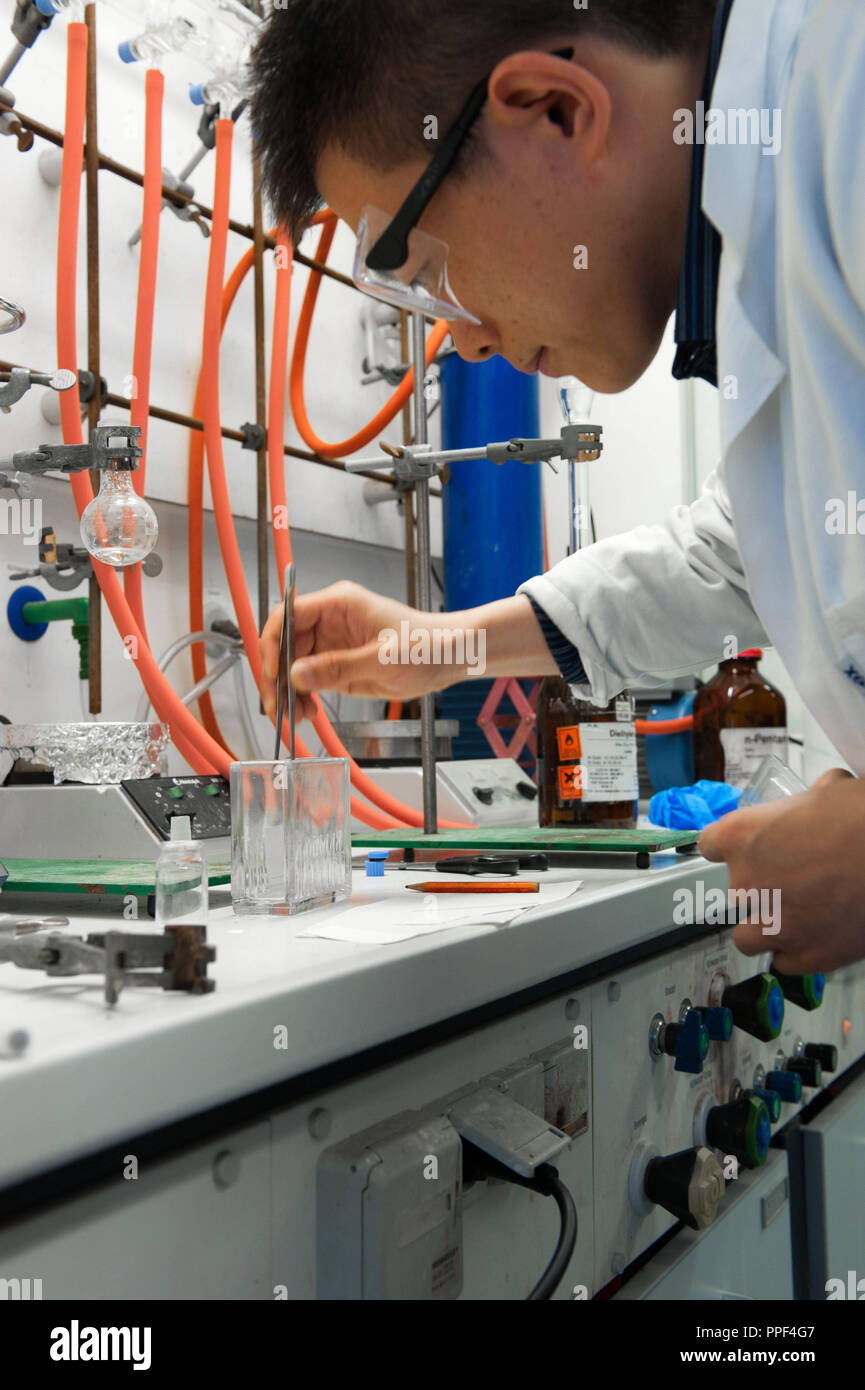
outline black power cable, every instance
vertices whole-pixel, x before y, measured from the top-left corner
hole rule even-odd
[[[563,1279],[575,1249],[578,1231],[578,1224],[576,1207],[572,1194],[559,1177],[557,1169],[545,1163],[537,1170],[534,1182],[527,1184],[529,1188],[554,1199],[561,1217],[561,1228],[556,1248],[550,1261],[540,1278],[528,1296],[528,1301],[540,1301],[549,1300]]]
[[[560,1178],[557,1169],[548,1163],[540,1165],[531,1179],[523,1177],[464,1139],[463,1144],[463,1168],[464,1182],[491,1177],[519,1186],[543,1196],[552,1197],[556,1203],[561,1217],[561,1227],[556,1247],[547,1266],[527,1297],[527,1301],[545,1301],[550,1299],[562,1281],[574,1252],[578,1235],[578,1220],[576,1207],[572,1194]]]

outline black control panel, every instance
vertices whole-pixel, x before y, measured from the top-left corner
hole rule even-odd
[[[157,834],[165,841],[171,838],[171,819],[175,816],[190,816],[193,840],[205,840],[231,836],[231,826],[229,781],[218,775],[190,775],[174,777],[133,779],[120,782],[123,789]]]

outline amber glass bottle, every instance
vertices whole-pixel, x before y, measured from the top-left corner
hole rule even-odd
[[[562,677],[546,677],[542,685],[537,709],[539,825],[597,828],[632,828],[636,823],[636,803],[638,795],[637,752],[633,700],[627,695],[600,707],[575,698]]]
[[[745,785],[764,756],[771,753],[786,763],[788,755],[786,703],[782,694],[761,675],[757,664],[763,654],[760,649],[750,649],[722,662],[716,675],[698,692],[693,708],[695,765],[696,778],[726,782],[738,788]]]

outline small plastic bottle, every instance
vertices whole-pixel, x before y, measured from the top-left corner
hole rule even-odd
[[[721,663],[718,672],[697,694],[693,708],[695,768],[696,778],[724,782],[743,789],[765,756],[771,753],[786,764],[788,756],[788,741],[786,703],[783,695],[762,676],[757,664],[764,654],[761,649],[749,649]]]
[[[601,708],[575,697],[563,677],[547,677],[543,682],[537,707],[539,825],[593,828],[632,828],[636,825],[638,792],[637,748],[633,699],[625,694]]]

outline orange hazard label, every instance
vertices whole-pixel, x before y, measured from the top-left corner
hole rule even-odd
[[[578,765],[558,767],[558,784],[559,798],[564,801],[582,799],[583,793],[583,769]]]
[[[570,726],[557,729],[557,735],[559,759],[563,761],[580,759],[582,755],[579,726]]]

